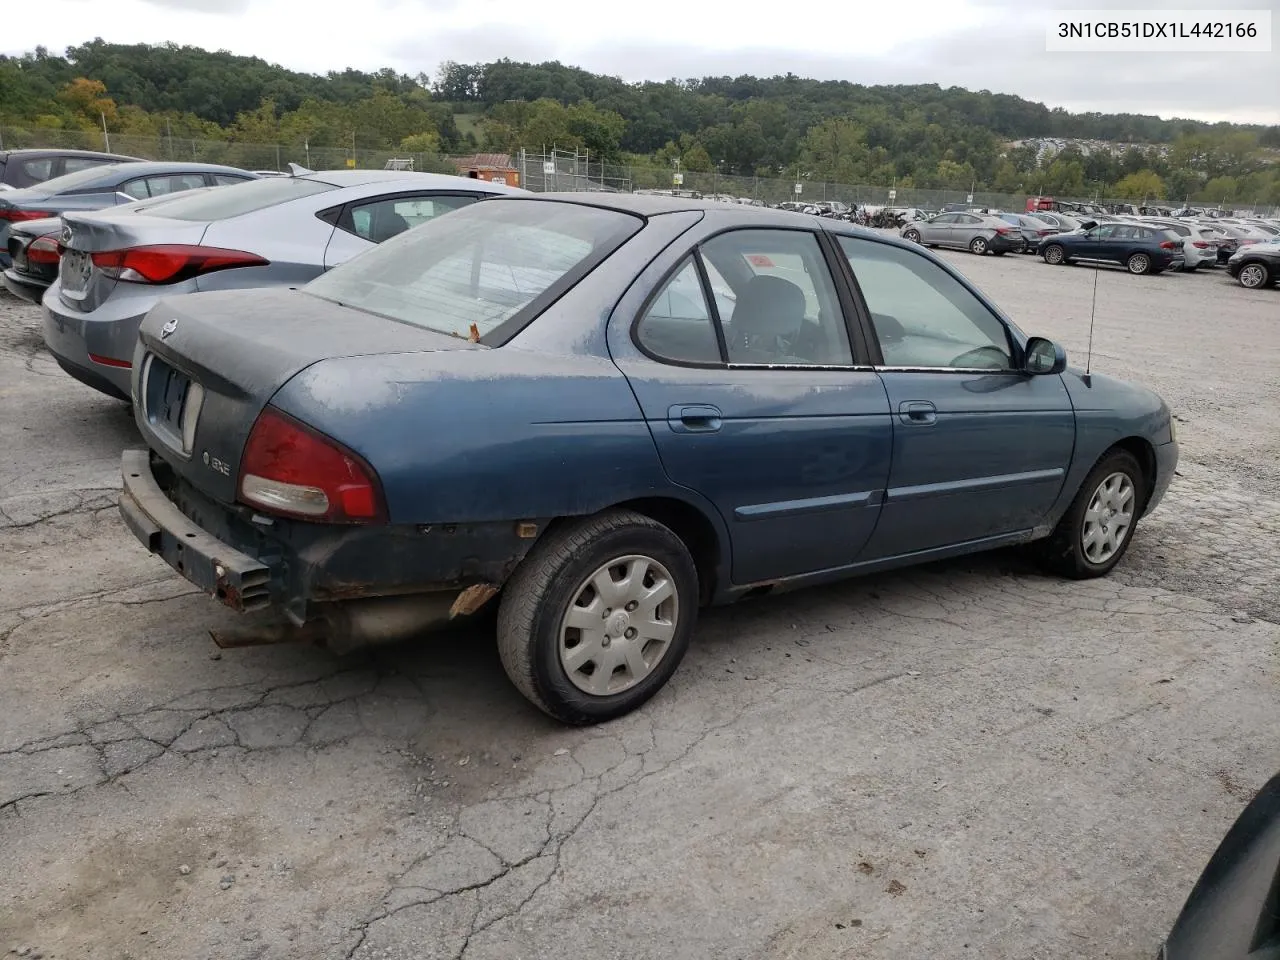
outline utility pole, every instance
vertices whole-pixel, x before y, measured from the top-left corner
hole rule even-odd
[[[105,118],[105,113],[100,111],[100,115],[104,137],[105,151],[110,152],[110,146],[109,135]]]
[[[166,125],[170,158],[171,159],[176,159],[174,154],[173,139],[170,119],[166,116]]]

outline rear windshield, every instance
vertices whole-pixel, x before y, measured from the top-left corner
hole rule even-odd
[[[201,222],[223,220],[254,212],[293,200],[334,190],[333,185],[307,178],[273,177],[225,186],[212,191],[195,194],[182,194],[150,209],[157,215],[172,219]]]
[[[313,295],[405,323],[464,338],[479,339],[513,318],[528,306],[533,313],[543,305],[553,285],[574,282],[639,230],[644,221],[629,214],[571,203],[497,199],[479,203],[427,222],[332,270],[308,284],[303,290]]]
[[[59,194],[95,183],[100,180],[109,180],[111,172],[119,166],[118,164],[100,164],[34,184],[30,189],[51,195]]]

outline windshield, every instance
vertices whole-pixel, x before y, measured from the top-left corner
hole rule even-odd
[[[303,289],[312,295],[402,322],[475,341],[512,318],[563,280],[571,283],[639,230],[643,221],[629,214],[571,203],[502,199],[475,204],[405,233],[315,279]]]
[[[265,178],[220,187],[215,191],[178,194],[149,209],[156,215],[172,219],[201,222],[223,220],[250,213],[293,200],[337,189],[334,185],[307,178]]]

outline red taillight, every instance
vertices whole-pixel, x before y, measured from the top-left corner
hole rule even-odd
[[[223,269],[266,265],[270,262],[257,255],[241,251],[190,245],[152,245],[112,251],[96,252],[91,254],[93,265],[111,278],[141,283],[162,284],[179,282],[200,275]]]
[[[1011,231],[1011,227],[995,227],[995,232],[1000,235],[1007,235]]]
[[[237,496],[242,502],[271,513],[311,520],[344,523],[380,522],[385,516],[379,486],[373,470],[354,453],[269,405],[258,417],[250,433],[241,462]]]
[[[92,362],[102,365],[124,369],[131,369],[132,365],[130,361],[109,357],[107,356],[90,353],[89,357]]]
[[[1042,237],[1049,235],[1054,231],[1047,229],[1037,230],[1037,235]]]
[[[45,211],[23,210],[12,208],[0,208],[0,220],[14,223],[19,222],[30,221],[49,218],[57,214]]]
[[[1192,245],[1199,249],[1204,249],[1209,248],[1210,244],[1204,241],[1193,241]]]
[[[1178,248],[1177,242],[1168,240],[1160,243],[1160,248],[1168,250],[1173,250]]]
[[[56,265],[60,258],[60,252],[57,234],[49,234],[34,240],[26,249],[26,257],[29,263],[37,264]]]

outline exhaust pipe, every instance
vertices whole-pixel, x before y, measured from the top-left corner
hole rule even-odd
[[[300,626],[284,620],[210,631],[214,643],[223,649],[291,643],[315,643],[341,656],[366,647],[403,641],[444,626],[456,618],[474,615],[497,594],[498,588],[491,584],[476,584],[457,593],[449,592],[359,599],[325,604],[321,616]]]

